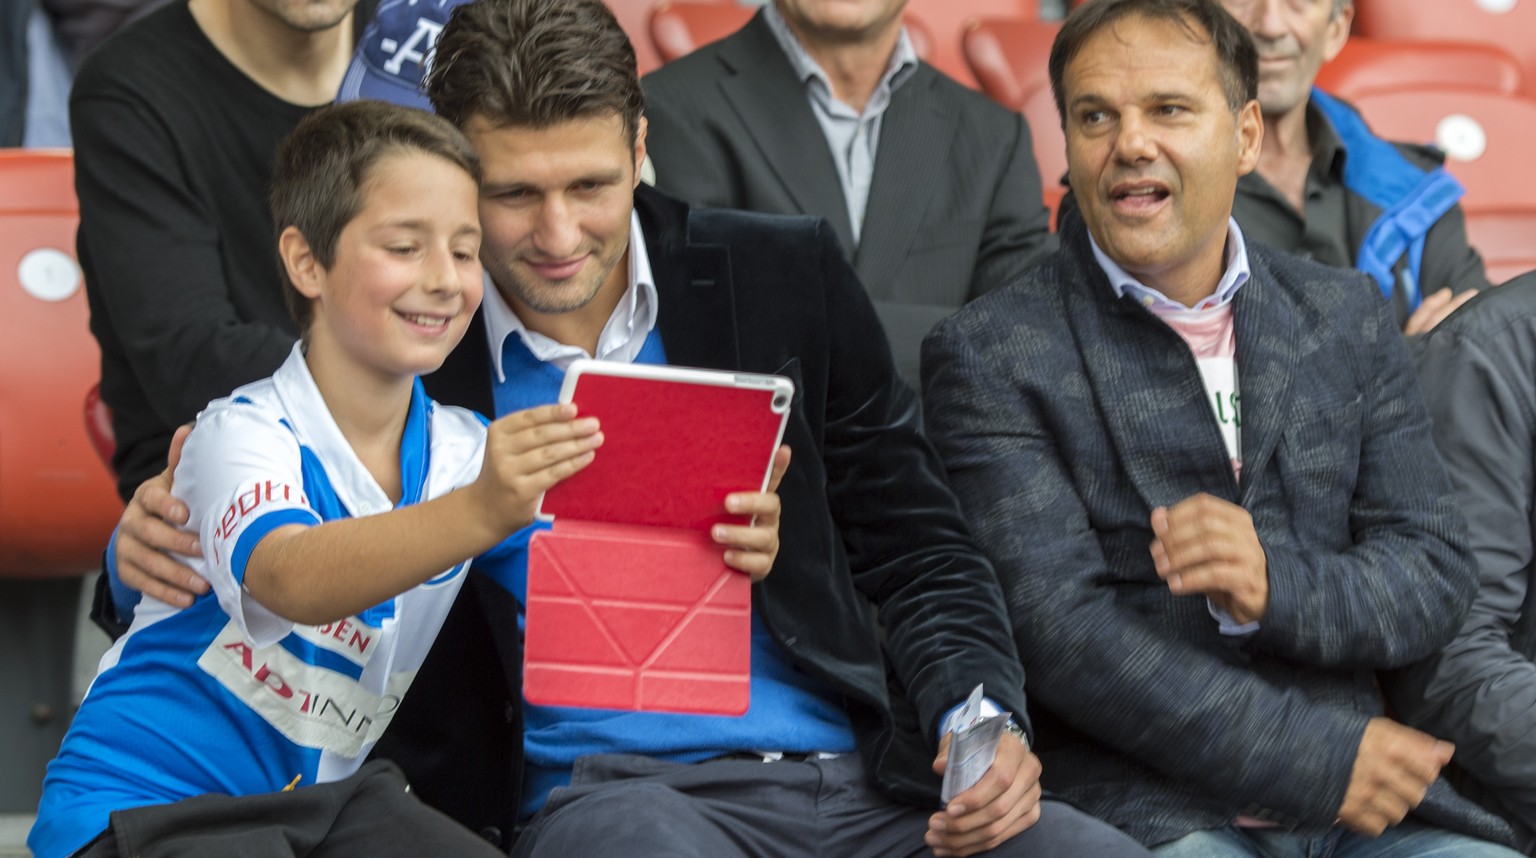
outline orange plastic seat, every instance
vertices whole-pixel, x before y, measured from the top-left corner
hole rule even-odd
[[[650,21],[650,34],[652,43],[663,64],[671,62],[690,53],[699,47],[730,35],[746,24],[756,12],[755,8],[731,2],[699,2],[695,0],[680,0],[680,2],[660,2],[653,8]]]
[[[629,38],[636,55],[638,71],[642,76],[660,66],[662,61],[649,37],[649,24],[655,0],[604,0]]]
[[[1482,42],[1498,46],[1509,52],[1522,65],[1524,80],[1536,82],[1536,4],[1528,0],[1355,0],[1354,33],[1374,39]]]
[[[72,156],[70,152],[0,149],[0,411],[0,578],[41,578],[79,575],[98,567],[102,550],[121,511],[109,470],[102,468],[80,421],[81,402],[100,374],[99,350],[88,328],[88,314],[81,275],[73,251],[79,209],[74,195]]]
[[[960,83],[974,89],[979,87],[966,62],[963,45],[965,34],[973,20],[983,18],[1006,18],[1026,20],[1039,20],[1038,0],[909,0],[905,13],[908,20],[917,19],[933,37],[932,52],[924,57],[929,63]]]
[[[1051,221],[1054,225],[1058,206],[1067,189],[1061,183],[1067,168],[1064,134],[1052,92],[1049,86],[1038,87],[1026,98],[1022,111],[1031,132],[1033,152],[1041,175],[1044,201],[1051,214]]]
[[[963,41],[966,60],[983,92],[1009,109],[1023,113],[1030,127],[1034,154],[1041,173],[1044,201],[1053,218],[1066,189],[1058,182],[1066,169],[1065,142],[1049,81],[1047,62],[1052,44],[1060,27],[1059,23],[1007,18],[980,18],[970,22]]]
[[[1375,93],[1361,97],[1354,102],[1373,129],[1384,138],[1433,143],[1447,153],[1446,168],[1467,188],[1461,204],[1467,216],[1469,239],[1484,257],[1490,281],[1496,284],[1536,267],[1536,165],[1529,157],[1527,143],[1531,129],[1536,127],[1536,102],[1497,93],[1447,89],[1419,89],[1411,91]]]
[[[1512,95],[1520,94],[1524,89],[1524,74],[1517,60],[1507,51],[1495,45],[1466,42],[1441,42],[1386,40],[1352,37],[1336,58],[1321,68],[1316,84],[1325,91],[1349,100],[1374,92],[1417,88],[1425,86],[1486,90]]]
[[[1526,210],[1501,210],[1467,213],[1467,226],[1470,242],[1483,257],[1487,276],[1490,282],[1496,285],[1501,284],[1516,276],[1536,269],[1536,203],[1532,203]]]
[[[1060,27],[1058,23],[1021,19],[997,18],[980,18],[969,21],[962,44],[966,61],[982,91],[1010,110],[1021,111],[1027,99],[1038,87],[1049,89],[1048,60],[1052,44]]]
[[[1388,91],[1362,96],[1353,101],[1373,130],[1385,139],[1434,144],[1446,153],[1446,167],[1467,189],[1461,205],[1466,211],[1527,210],[1536,200],[1536,164],[1529,156],[1530,130],[1536,129],[1536,102],[1513,96],[1468,90],[1419,88],[1411,91]]]
[[[740,5],[733,2],[710,2],[706,0],[664,0],[655,6],[650,19],[650,35],[655,50],[663,63],[674,61],[704,45],[725,38],[743,27],[757,13],[757,7]],[[920,59],[927,59],[933,47],[933,39],[923,22],[906,15],[904,22],[916,53]]]
[[[112,459],[115,452],[115,436],[112,424],[112,416],[110,408],[101,400],[99,384],[93,384],[86,393],[83,414],[86,432],[97,455],[110,471]]]

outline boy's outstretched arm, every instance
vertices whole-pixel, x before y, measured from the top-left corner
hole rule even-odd
[[[576,418],[575,406],[558,404],[520,411],[492,423],[489,427],[480,475],[473,483],[439,498],[382,514],[309,526],[287,525],[275,528],[255,545],[245,566],[244,589],[267,610],[296,623],[319,625],[358,613],[395,596],[488,549],[532,521],[541,493],[590,464],[603,439],[596,418]]]

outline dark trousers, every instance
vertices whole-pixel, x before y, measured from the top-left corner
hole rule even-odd
[[[500,851],[454,821],[419,801],[410,793],[401,771],[391,762],[380,760],[366,763],[358,773],[344,780],[283,792],[237,797],[209,794],[166,804],[113,812],[108,830],[77,854],[77,858],[185,858],[215,856],[222,858],[414,858],[438,855],[504,857]]]
[[[932,810],[894,803],[872,787],[856,754],[831,759],[767,763],[753,760],[725,759],[695,764],[678,764],[631,755],[597,755],[577,760],[571,787],[557,789],[519,838],[514,851],[515,856],[638,855],[698,856],[702,858],[789,858],[793,856],[931,856],[923,838]],[[1119,831],[1060,802],[1045,801],[1039,822],[987,855],[1016,858],[1147,856],[1146,850]]]

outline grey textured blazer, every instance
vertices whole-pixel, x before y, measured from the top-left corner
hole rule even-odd
[[[1193,356],[1179,335],[1131,298],[1117,298],[1094,258],[1080,217],[1063,224],[1062,249],[1011,286],[974,302],[935,329],[923,352],[926,419],[969,519],[1001,577],[1024,663],[1045,785],[1151,846],[1249,814],[1300,830],[1325,831],[1337,818],[1366,721],[1384,711],[1374,672],[1425,657],[1453,637],[1477,586],[1464,522],[1435,453],[1417,382],[1390,308],[1361,274],[1306,262],[1250,241],[1251,279],[1233,299],[1238,372],[1242,393],[1242,485],[1236,481]],[[1201,596],[1175,597],[1156,575],[1150,555],[1150,511],[1202,491],[1241,505],[1250,513],[1268,560],[1269,603],[1259,631],[1247,638],[1223,637]],[[1442,778],[1415,813],[1443,826],[1507,842],[1509,826],[1452,791]]]
[[[1397,674],[1385,682],[1396,711],[1405,721],[1457,744],[1456,761],[1468,778],[1462,788],[1515,822],[1523,850],[1536,852],[1536,600],[1536,344],[1536,272],[1478,296],[1423,338],[1418,369],[1436,441],[1465,514],[1481,580],[1473,607],[1455,640],[1438,654]]]
[[[1038,256],[1054,248],[1027,123],[1022,118],[924,64],[896,91],[884,117],[866,214],[856,252],[834,161],[800,82],[760,13],[742,29],[644,77],[649,150],[660,189],[696,205],[821,216],[830,222],[878,310],[904,378],[916,381],[920,342],[933,325],[970,299],[1002,285]]]

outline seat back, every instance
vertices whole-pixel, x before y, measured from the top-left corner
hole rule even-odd
[[[662,63],[671,62],[694,51],[699,47],[726,37],[743,27],[756,12],[755,8],[731,2],[708,2],[704,0],[665,0],[653,7],[649,28],[652,43]]]
[[[98,348],[88,329],[88,312],[73,244],[79,211],[74,193],[72,156],[70,152],[4,149],[0,151],[0,577],[35,578],[73,576],[95,569],[121,510],[109,471],[102,468],[81,423],[81,403],[101,372]]]
[[[1385,40],[1354,37],[1347,42],[1338,56],[1321,68],[1315,83],[1323,90],[1348,100],[1379,91],[1413,89],[1423,86],[1487,90],[1513,95],[1524,90],[1524,75],[1519,63],[1509,52],[1495,45],[1466,42],[1444,42]]]
[[[112,423],[112,414],[110,408],[101,400],[99,384],[93,384],[86,393],[83,411],[84,425],[89,439],[97,455],[110,472],[112,468],[112,458],[115,452],[115,435]]]
[[[1530,159],[1528,145],[1531,129],[1536,128],[1536,103],[1519,97],[1471,90],[1421,88],[1410,91],[1390,91],[1364,95],[1353,102],[1376,134],[1387,139],[1438,146],[1446,155],[1446,167],[1467,189],[1461,204],[1466,211],[1523,210],[1531,205],[1536,182],[1536,163]]]
[[[1038,87],[1049,89],[1048,59],[1056,34],[1060,28],[1059,23],[1020,19],[996,18],[978,18],[970,21],[963,36],[962,47],[967,64],[982,91],[1010,110],[1021,111],[1026,100]]]
[[[1533,202],[1526,210],[1497,210],[1467,213],[1467,227],[1470,243],[1482,254],[1488,280],[1497,286],[1516,276],[1536,269],[1536,202]]]
[[[662,62],[649,35],[649,24],[655,0],[604,0],[631,42],[636,56],[638,73],[642,76],[660,66]]]
[[[982,91],[1008,109],[1023,113],[1029,125],[1035,157],[1041,173],[1044,202],[1054,216],[1065,190],[1057,181],[1066,169],[1064,139],[1049,82],[1047,62],[1059,26],[1057,22],[989,17],[971,20],[964,35],[963,46],[965,58]]]
[[[1536,3],[1529,0],[1355,0],[1354,33],[1375,39],[1482,42],[1502,47],[1521,64],[1525,81],[1536,81]]]
[[[1039,18],[1038,0],[909,0],[905,12],[907,20],[917,19],[933,38],[932,52],[925,57],[926,61],[958,82],[974,89],[979,87],[965,59],[963,44],[965,35],[972,21],[983,18],[1007,18],[1033,21]]]
[[[1053,225],[1058,206],[1067,189],[1060,182],[1067,169],[1064,134],[1050,86],[1038,87],[1026,97],[1022,112],[1029,126],[1035,158],[1041,174],[1044,202],[1051,212]]]

